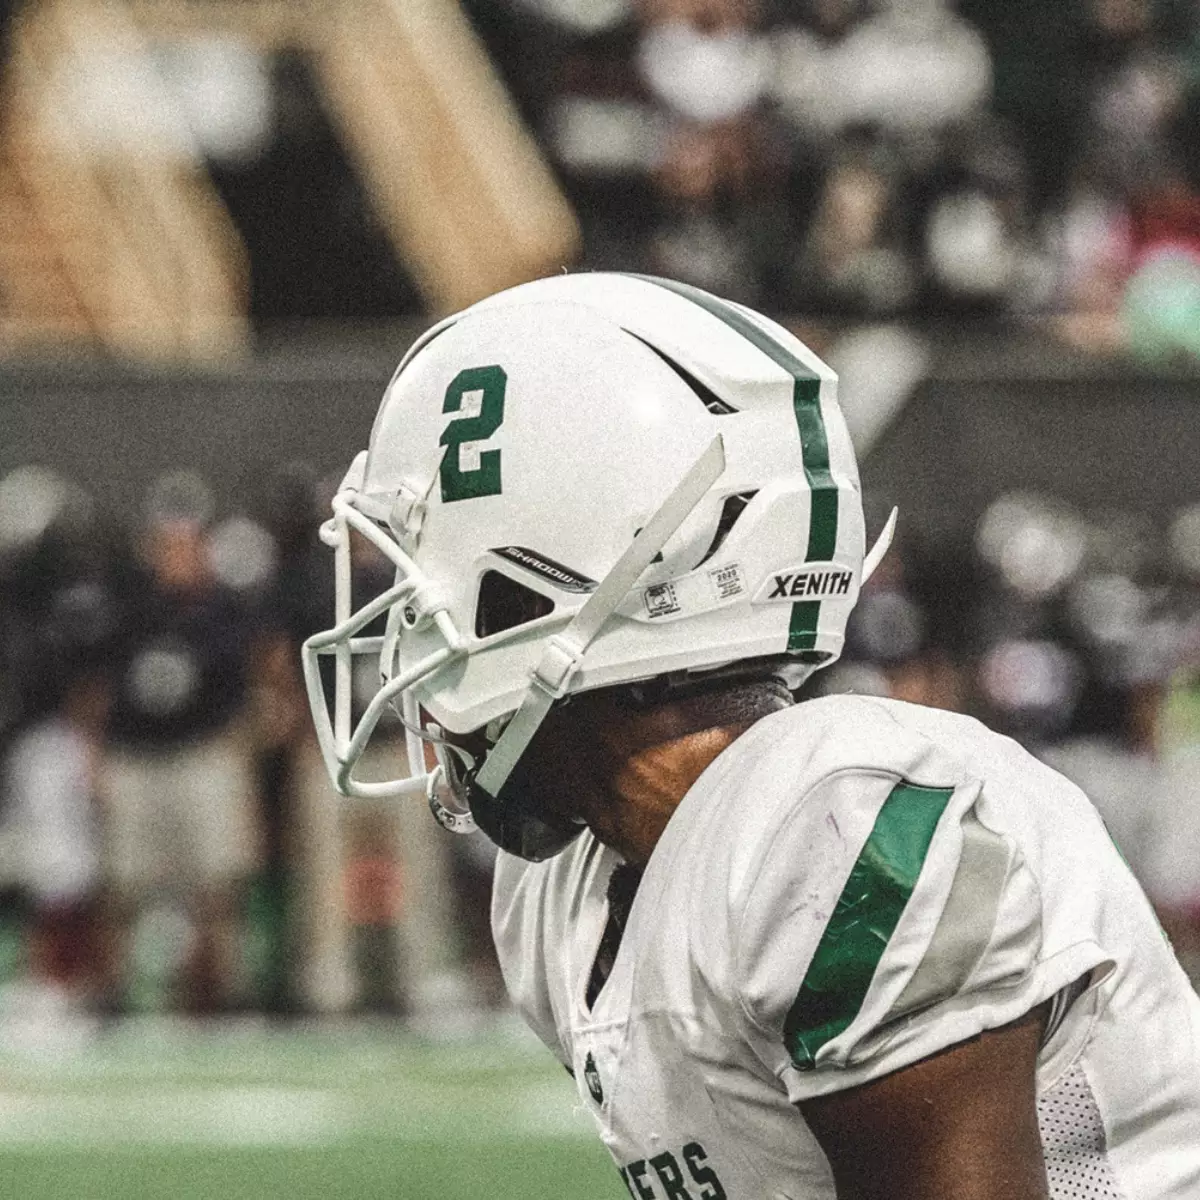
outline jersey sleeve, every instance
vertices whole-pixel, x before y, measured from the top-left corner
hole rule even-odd
[[[981,782],[947,772],[915,773],[915,777],[853,769],[825,778],[788,809],[772,836],[735,919],[733,968],[736,997],[755,1055],[779,1078],[793,1102],[863,1084],[993,1028],[1012,1022],[1105,962],[1105,954],[1084,930],[1071,945],[1047,945],[1040,887],[1019,843],[984,801]]]

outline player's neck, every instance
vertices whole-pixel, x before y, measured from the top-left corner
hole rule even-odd
[[[607,730],[604,799],[586,819],[600,840],[614,847],[629,862],[644,867],[680,802],[712,762],[759,719],[788,705],[787,697],[769,688],[736,689],[718,696],[704,696],[669,702],[630,715]]]
[[[610,782],[608,789],[610,800],[601,829],[592,826],[602,840],[615,847],[627,862],[644,867],[682,799],[711,763],[749,727],[747,723],[704,730],[645,748],[627,757]]]

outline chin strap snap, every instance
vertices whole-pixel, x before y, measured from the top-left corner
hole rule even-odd
[[[438,793],[443,790],[456,799],[463,793],[462,776],[474,768],[474,758],[466,751],[447,742],[440,726],[431,723],[421,735],[432,745],[437,761],[436,765],[426,776],[426,799],[432,814],[442,827],[454,833],[465,834],[473,832],[478,826],[468,808],[451,808]],[[462,767],[456,762],[456,758],[461,759]]]

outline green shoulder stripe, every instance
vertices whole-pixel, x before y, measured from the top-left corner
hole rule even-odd
[[[893,788],[877,815],[874,827],[854,865],[784,1024],[784,1042],[795,1066],[802,1070],[813,1069],[819,1049],[850,1026],[862,1005],[879,962],[914,889],[938,823],[954,789],[929,788],[903,782]]]
[[[778,341],[736,307],[693,286],[653,276],[635,274],[635,277],[672,291],[698,305],[741,335],[792,376],[793,384],[793,407],[801,444],[801,456],[811,493],[811,513],[806,552],[806,562],[827,562],[834,558],[837,543],[839,496],[830,468],[828,438],[819,402],[820,378],[815,372],[782,343]],[[794,603],[790,622],[788,648],[791,652],[812,650],[816,642],[820,604],[819,600]]]

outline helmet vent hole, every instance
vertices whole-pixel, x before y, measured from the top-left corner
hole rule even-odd
[[[733,494],[725,498],[713,538],[706,552],[696,565],[701,566],[715,555],[730,533],[739,517],[756,494],[757,489],[745,492]]]
[[[481,577],[475,615],[475,635],[481,638],[506,631],[552,613],[555,607],[554,600],[497,571],[489,570]]]
[[[715,415],[730,415],[740,411],[720,398],[716,393],[651,344],[631,334],[637,340],[647,347],[677,375],[699,398],[709,412]]]

